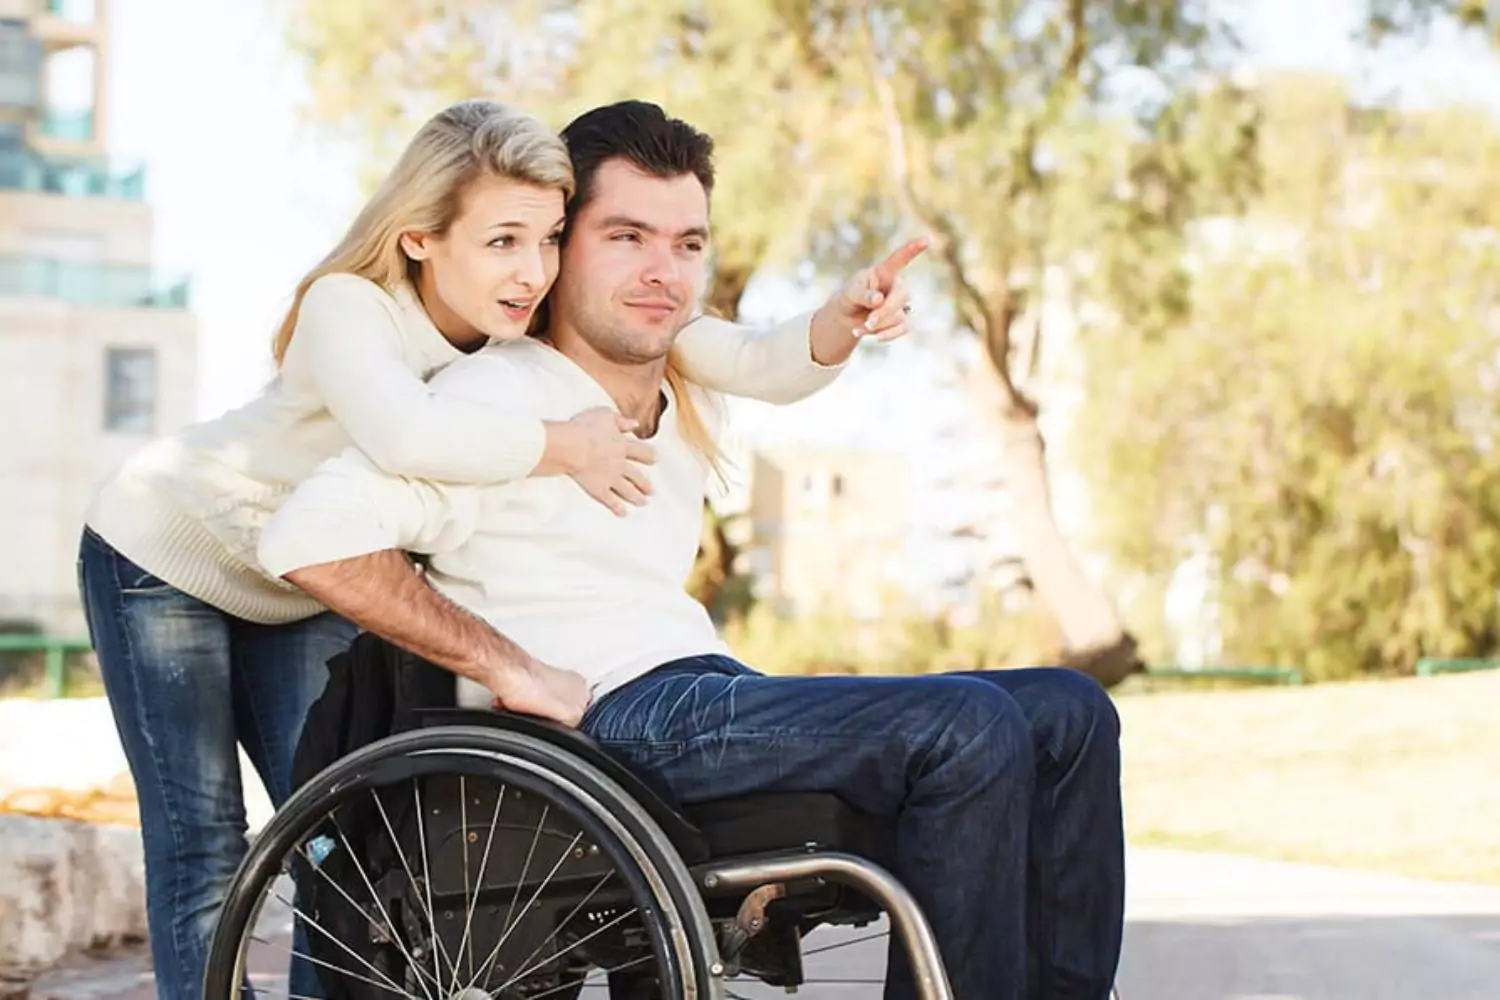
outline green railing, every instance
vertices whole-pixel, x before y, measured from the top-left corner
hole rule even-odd
[[[0,652],[43,652],[45,657],[45,671],[48,692],[51,697],[58,698],[65,696],[67,687],[66,670],[66,657],[68,653],[90,651],[93,645],[86,639],[70,639],[53,636],[5,634],[0,636]]]
[[[31,296],[62,300],[76,305],[110,307],[188,308],[190,299],[190,281],[186,279],[163,285],[147,266],[99,262],[61,260],[28,255],[0,255],[0,295]]]
[[[2,150],[0,154],[0,189],[59,194],[69,196],[94,196],[136,200],[143,200],[145,191],[145,172],[142,166],[128,172],[112,172],[104,161],[47,157],[28,150]]]
[[[1417,676],[1428,677],[1449,673],[1459,673],[1500,669],[1500,659],[1462,659],[1422,658],[1416,663],[1415,672]]]
[[[88,109],[72,111],[47,110],[42,113],[41,132],[49,137],[69,141],[84,142],[91,141],[95,136],[93,110]]]

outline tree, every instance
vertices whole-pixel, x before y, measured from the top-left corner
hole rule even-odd
[[[1253,124],[1228,88],[1212,86],[1234,46],[1226,26],[1192,4],[1123,0],[538,0],[499,6],[478,0],[409,3],[396,12],[325,0],[295,0],[289,37],[308,64],[314,115],[381,149],[446,100],[493,92],[561,118],[582,107],[630,95],[655,99],[714,134],[719,144],[715,278],[709,301],[730,317],[757,271],[788,265],[810,248],[825,270],[868,255],[901,228],[919,226],[935,238],[931,276],[950,301],[956,325],[983,344],[996,452],[1029,576],[1052,613],[1074,661],[1110,684],[1138,665],[1133,643],[1107,596],[1080,569],[1053,517],[1036,400],[1027,390],[1027,366],[1041,351],[1040,305],[1055,275],[1068,291],[1103,297],[1119,322],[1159,327],[1180,321],[1186,303],[1178,234],[1198,210],[1240,179],[1253,143]]]
[[[1365,0],[1362,12],[1364,21],[1362,34],[1366,41],[1378,44],[1392,38],[1409,37],[1423,34],[1436,23],[1447,22],[1466,30],[1485,32],[1492,40],[1500,41],[1500,13],[1489,0]]]
[[[1170,336],[1122,335],[1092,353],[1086,416],[1092,468],[1112,499],[1103,529],[1122,564],[1162,581],[1187,558],[1206,558],[1214,570],[1209,600],[1222,612],[1224,653],[1236,662],[1296,664],[1317,679],[1410,670],[1419,656],[1491,655],[1498,645],[1500,564],[1500,406],[1495,392],[1500,376],[1500,128],[1488,114],[1463,108],[1410,113],[1355,107],[1338,81],[1290,75],[1268,82],[1263,94],[1263,194],[1244,218],[1203,226],[1194,242],[1195,314],[1190,325]]]

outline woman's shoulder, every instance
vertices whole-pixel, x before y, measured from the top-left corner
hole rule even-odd
[[[352,342],[365,349],[375,340],[384,342],[397,350],[411,338],[410,326],[401,302],[378,283],[354,274],[340,272],[320,276],[308,285],[298,305],[295,333],[288,346],[285,362],[295,365],[297,355],[320,352],[324,348],[339,349]]]
[[[394,308],[397,304],[395,297],[378,283],[355,274],[346,272],[335,272],[320,276],[310,283],[303,295],[302,304],[305,308],[309,303],[358,301],[377,302]]]

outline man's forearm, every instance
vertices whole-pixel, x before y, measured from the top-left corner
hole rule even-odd
[[[529,659],[526,653],[479,618],[436,591],[414,569],[403,553],[393,549],[290,571],[285,578],[349,621],[427,660],[494,690],[498,679],[505,671],[523,668]]]

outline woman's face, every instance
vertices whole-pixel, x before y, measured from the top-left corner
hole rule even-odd
[[[558,274],[560,238],[564,222],[564,196],[562,191],[484,174],[470,184],[461,197],[458,215],[447,232],[441,235],[413,232],[402,235],[402,245],[409,257],[419,262],[418,293],[435,324],[457,348],[475,349],[488,339],[515,340],[525,335],[533,314]]]

